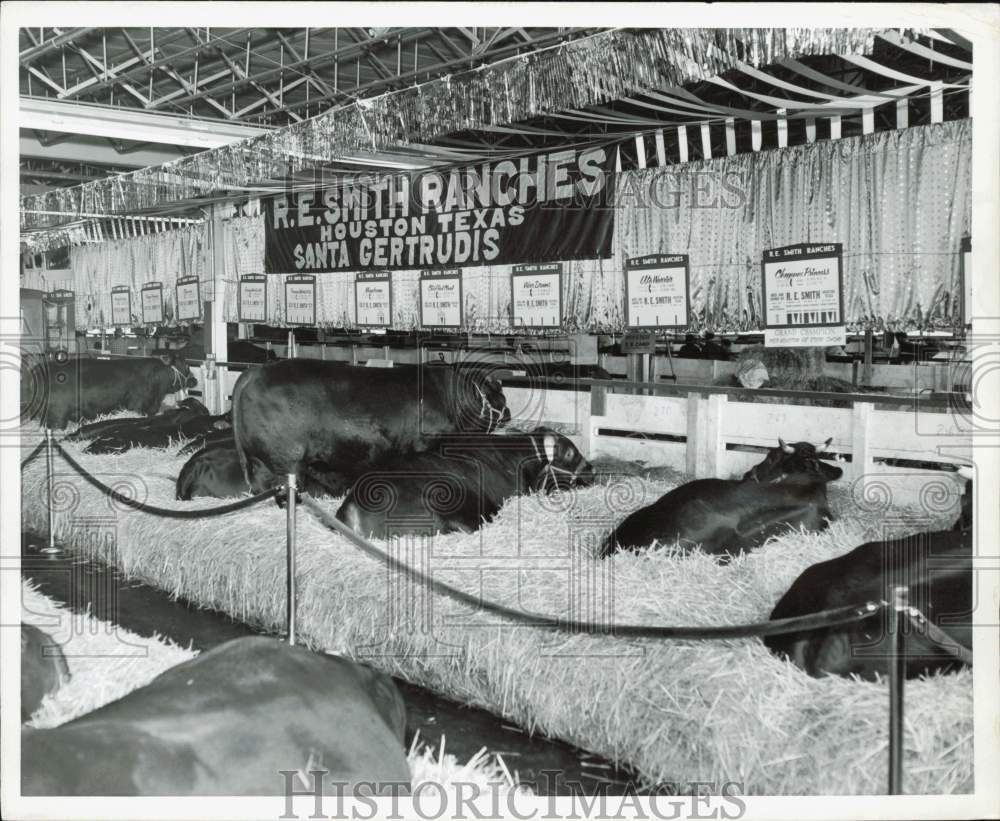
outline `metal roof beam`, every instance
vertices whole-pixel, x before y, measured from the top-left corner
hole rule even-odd
[[[107,137],[167,145],[175,145],[202,149],[216,147],[260,134],[268,129],[216,120],[198,120],[163,114],[153,114],[133,109],[114,108],[90,104],[59,102],[52,100],[21,98],[18,117],[19,127],[92,136]]]
[[[37,139],[22,132],[19,141],[20,155],[25,158],[30,157],[79,163],[91,163],[140,168],[159,165],[178,159],[186,155],[179,151],[162,148],[150,148],[127,154],[120,154],[112,147],[103,143],[72,141],[61,142],[55,145],[43,146]]]
[[[58,33],[53,37],[37,45],[21,51],[19,55],[19,61],[21,65],[27,67],[32,61],[61,47],[85,36],[96,29],[92,28],[77,28],[68,31],[62,32],[57,29],[52,30]]]

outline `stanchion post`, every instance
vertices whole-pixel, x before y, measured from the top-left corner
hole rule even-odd
[[[287,496],[286,503],[286,533],[287,543],[286,547],[287,563],[287,597],[286,612],[288,644],[294,646],[296,638],[296,546],[295,542],[296,534],[296,474],[288,473],[286,479]]]
[[[905,673],[904,628],[908,606],[908,586],[895,586],[892,593],[893,607],[890,616],[890,630],[891,648],[889,675],[890,705],[889,718],[889,795],[899,795],[903,793],[903,730]]]
[[[52,435],[51,429],[46,427],[45,431],[46,453],[47,506],[47,516],[48,538],[47,546],[42,552],[55,553],[59,550],[55,547],[54,530],[53,492],[54,484],[54,457]]]

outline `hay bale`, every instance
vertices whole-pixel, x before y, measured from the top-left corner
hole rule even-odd
[[[345,653],[454,699],[479,706],[528,729],[556,737],[636,769],[648,783],[739,780],[751,794],[879,794],[885,791],[888,698],[886,684],[835,678],[815,679],[769,653],[758,639],[713,642],[627,641],[595,634],[553,634],[525,625],[504,623],[400,579],[303,512],[299,516],[299,635],[310,647]],[[476,533],[435,537],[432,551],[419,541],[398,546],[394,555],[465,591],[520,609],[557,616],[612,617],[615,623],[718,625],[762,620],[800,572],[813,563],[845,553],[862,542],[885,535],[885,525],[899,515],[858,515],[849,505],[849,493],[831,494],[831,504],[842,519],[820,534],[790,533],[723,567],[702,554],[680,556],[668,547],[601,561],[593,558],[602,536],[626,514],[665,493],[677,483],[625,475],[618,481],[552,497],[519,497],[506,504],[495,521]],[[91,551],[130,576],[265,629],[280,630],[284,622],[285,515],[270,502],[231,516],[180,523],[115,509],[117,544],[96,543],[74,518],[108,514],[108,500],[78,479],[76,507],[56,511],[56,535],[78,552]],[[908,683],[905,749],[908,790],[914,793],[949,793],[968,789],[972,771],[972,674],[967,671]],[[174,449],[89,458],[68,444],[75,458],[91,472],[129,476],[157,505],[189,509],[212,506],[211,500],[184,503],[173,500],[173,479],[183,462]],[[23,472],[24,527],[44,528],[44,466],[35,462]],[[320,505],[334,512],[340,500],[321,500]]]

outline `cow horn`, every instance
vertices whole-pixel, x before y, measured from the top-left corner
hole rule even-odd
[[[825,453],[832,441],[832,436],[823,443],[815,447],[816,453]]]
[[[557,441],[555,435],[549,433],[544,436],[543,445],[546,457],[548,462],[551,463],[555,460],[555,454]]]
[[[779,436],[778,441],[780,446],[785,453],[790,454],[794,453],[795,449],[791,446],[786,444],[783,439]]]

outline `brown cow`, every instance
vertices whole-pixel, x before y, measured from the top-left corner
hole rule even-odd
[[[53,729],[22,731],[22,794],[33,795],[284,795],[288,782],[296,792],[312,788],[311,771],[326,771],[321,783],[325,794],[362,792],[361,782],[389,785],[398,792],[408,791],[410,775],[403,744],[406,706],[390,677],[339,657],[322,655],[263,636],[232,640],[161,674],[147,685],[106,706]],[[281,773],[301,770],[301,777]]]

